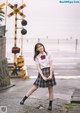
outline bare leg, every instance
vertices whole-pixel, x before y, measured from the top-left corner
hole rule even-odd
[[[48,87],[49,96],[49,100],[53,100],[53,87]]]
[[[38,89],[38,87],[34,85],[33,85],[31,89],[26,93],[26,96],[29,97],[32,93]]]
[[[53,96],[53,87],[48,87],[49,95],[49,105],[48,110],[52,110],[52,106]]]
[[[24,97],[20,103],[21,104],[23,105],[25,100],[35,91],[39,88],[38,87],[34,85],[33,85],[31,89],[27,92],[26,96]]]

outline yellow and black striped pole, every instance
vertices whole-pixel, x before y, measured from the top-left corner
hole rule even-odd
[[[24,13],[19,11],[24,8],[25,6],[26,8],[26,4],[24,4],[17,8],[17,4],[14,5],[14,6],[9,3],[8,5],[12,10],[13,8],[13,13],[12,11],[9,15],[8,13],[8,17],[10,17],[14,15],[15,15],[15,24],[14,37],[14,47],[12,49],[12,53],[14,53],[14,64],[17,63],[17,52],[18,54],[20,52],[20,48],[17,47],[17,22],[18,18],[17,20],[17,14],[18,14],[24,18],[27,17],[23,14]],[[19,65],[18,66],[19,68],[23,66],[24,66],[24,60],[21,56],[20,61],[21,62],[18,62]],[[23,61],[21,61],[21,60],[22,60]],[[14,71],[13,70],[13,72],[14,72]],[[26,76],[25,75],[25,77],[26,77]]]
[[[14,40],[14,47],[16,47],[17,43],[17,11],[16,9],[15,18],[15,27]],[[15,64],[17,60],[17,56],[15,52],[14,54],[14,60]],[[17,10],[17,4],[16,4],[14,6]]]

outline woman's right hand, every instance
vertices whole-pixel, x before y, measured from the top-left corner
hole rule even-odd
[[[47,77],[43,76],[43,78],[42,76],[43,80],[47,81],[49,79]]]

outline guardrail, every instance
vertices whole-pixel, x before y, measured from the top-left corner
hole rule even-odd
[[[71,39],[73,38],[67,39],[68,38],[64,39],[60,39],[50,38],[45,37],[47,38],[42,37],[44,38],[24,38],[23,42],[23,46],[24,52],[25,54],[25,50],[28,51],[33,51],[35,44],[39,42],[43,43],[45,46],[47,48],[52,51],[53,50],[70,50],[76,52],[74,51],[79,51],[80,53],[80,39]],[[11,53],[11,49],[9,48],[12,48],[14,39],[9,37],[8,39],[7,37],[7,51],[10,51]],[[17,42],[18,46],[21,47],[21,41],[20,37],[18,37]]]

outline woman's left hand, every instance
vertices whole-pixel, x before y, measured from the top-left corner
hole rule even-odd
[[[51,74],[48,78],[48,80],[51,80],[52,78]]]

